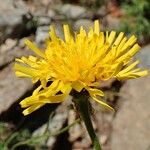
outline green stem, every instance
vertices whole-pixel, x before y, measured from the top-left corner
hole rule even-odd
[[[13,139],[17,137],[19,133],[18,132],[14,132],[13,134],[8,137],[8,139],[6,139],[5,143],[6,147],[10,144]]]
[[[90,110],[89,108],[90,104],[88,100],[88,96],[87,95],[83,93],[82,95],[78,96],[78,98],[74,100],[74,101],[79,112],[82,119],[83,120],[87,130],[91,139],[95,150],[102,150],[101,147],[101,146],[97,137],[94,130],[90,116]]]
[[[50,134],[49,132],[43,134],[43,135],[35,137],[33,137],[27,140],[19,142],[14,145],[13,146],[11,150],[14,150],[18,147],[24,145],[28,145],[29,144],[30,145],[32,143],[36,143],[36,140],[39,144],[40,140],[41,142],[43,138],[47,138],[53,136],[57,136],[65,132],[77,123],[81,122],[80,121],[80,119],[76,119],[78,120],[74,120],[76,121],[71,124],[60,130]]]

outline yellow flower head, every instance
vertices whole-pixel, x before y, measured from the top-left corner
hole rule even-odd
[[[130,63],[131,58],[140,50],[140,46],[136,43],[137,39],[134,35],[129,38],[125,37],[123,31],[116,36],[116,31],[106,32],[101,32],[99,22],[97,19],[94,23],[94,28],[91,28],[88,33],[81,27],[79,32],[72,36],[69,30],[69,25],[63,25],[64,31],[64,40],[59,38],[56,34],[53,26],[50,26],[50,39],[46,40],[46,49],[43,51],[36,47],[33,43],[28,40],[25,41],[26,45],[32,50],[34,51],[37,56],[22,57],[21,59],[16,59],[15,69],[17,77],[28,77],[32,79],[33,83],[40,81],[41,85],[33,92],[32,96],[26,98],[20,102],[22,108],[26,108],[23,112],[24,115],[28,115],[42,106],[47,103],[59,103],[65,100],[71,91],[73,89],[79,92],[83,89],[87,90],[92,98],[99,103],[112,109],[109,105],[98,99],[97,96],[102,96],[104,95],[102,91],[96,88],[101,82],[114,78],[121,80],[135,78],[147,75],[147,70],[141,71],[141,69],[136,67],[139,61],[137,61]],[[50,85],[47,84],[49,81]]]

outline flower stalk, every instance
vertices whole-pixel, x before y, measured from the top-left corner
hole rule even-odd
[[[94,149],[97,150],[102,150],[101,146],[99,142],[98,137],[97,137],[93,127],[90,115],[91,115],[90,110],[90,104],[88,100],[88,96],[87,93],[82,92],[82,94],[81,94],[74,99],[74,102],[76,106],[80,116],[84,123],[91,139],[93,144]]]

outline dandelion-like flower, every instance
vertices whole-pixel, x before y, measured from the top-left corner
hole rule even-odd
[[[49,31],[50,39],[46,39],[46,47],[44,51],[36,47],[33,43],[28,40],[25,41],[26,45],[33,51],[34,51],[37,56],[22,57],[21,59],[16,59],[15,69],[17,77],[28,77],[32,79],[33,83],[40,81],[41,85],[35,90],[31,96],[26,98],[20,102],[22,108],[26,108],[23,112],[24,115],[27,115],[38,109],[47,103],[58,103],[63,102],[72,90],[79,92],[83,89],[87,90],[89,94],[94,100],[103,105],[112,109],[113,108],[98,98],[98,96],[104,96],[103,92],[97,88],[100,83],[104,81],[114,78],[119,80],[130,79],[141,77],[147,75],[147,70],[141,71],[141,69],[136,67],[139,62],[138,60],[131,63],[131,58],[139,51],[140,47],[137,43],[137,39],[134,35],[129,38],[125,37],[123,32],[119,33],[116,37],[116,31],[104,32],[100,31],[100,27],[98,19],[94,23],[94,28],[91,28],[88,33],[81,26],[79,33],[74,32],[74,36],[71,35],[68,24],[63,26],[64,30],[64,40],[60,38],[56,35],[54,27],[50,25],[50,33]],[[49,81],[50,85],[47,84]]]

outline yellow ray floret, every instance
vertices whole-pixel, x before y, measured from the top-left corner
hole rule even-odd
[[[98,19],[94,23],[94,27],[90,29],[88,33],[81,27],[79,32],[72,35],[68,25],[63,25],[64,33],[64,40],[58,37],[55,31],[54,26],[50,26],[50,33],[49,31],[50,38],[46,40],[46,46],[45,50],[41,50],[28,40],[25,40],[25,43],[37,56],[22,57],[21,59],[16,59],[16,63],[14,67],[18,77],[27,77],[32,79],[33,83],[40,81],[41,85],[35,90],[31,96],[26,98],[20,102],[21,106],[26,109],[23,112],[24,115],[27,115],[38,109],[47,103],[59,103],[65,100],[72,90],[79,92],[83,89],[87,90],[89,94],[94,100],[103,105],[111,109],[114,109],[98,98],[104,96],[103,92],[96,87],[104,81],[114,78],[121,80],[136,78],[141,77],[147,75],[147,70],[142,70],[136,66],[140,61],[131,62],[132,57],[140,50],[140,46],[137,43],[137,39],[133,34],[129,39],[125,36],[123,32],[118,34],[114,31],[103,33],[105,32],[100,31],[100,25]]]

